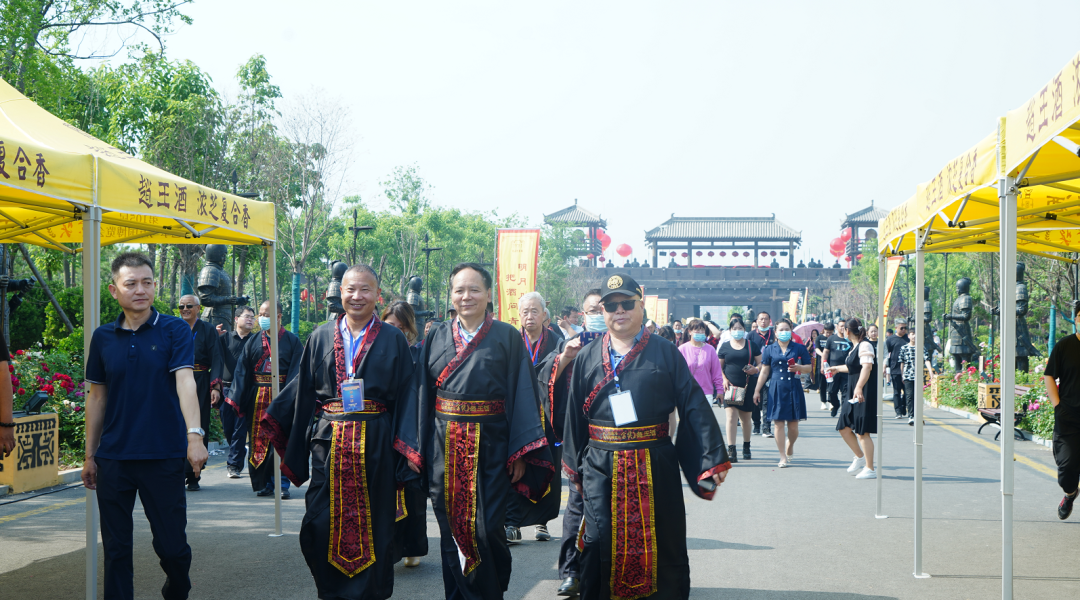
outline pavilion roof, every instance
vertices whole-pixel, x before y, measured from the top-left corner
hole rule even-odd
[[[673,215],[669,220],[657,227],[646,232],[646,239],[649,243],[694,241],[711,242],[768,241],[801,243],[801,232],[777,220],[774,213],[771,217],[677,217]]]
[[[851,226],[866,227],[878,227],[880,220],[888,216],[890,210],[874,206],[873,200],[870,206],[853,213],[847,214],[841,227],[846,228]]]
[[[577,204],[577,199],[575,199],[574,204],[566,208],[544,216],[544,222],[547,224],[557,224],[575,227],[597,227],[606,228],[607,224],[605,220],[598,215],[588,210],[581,207]]]

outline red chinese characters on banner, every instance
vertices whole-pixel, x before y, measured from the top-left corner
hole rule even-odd
[[[498,320],[520,327],[520,320],[518,316],[518,299],[523,295],[534,290],[538,265],[540,229],[499,229],[497,236],[496,259],[496,269]]]

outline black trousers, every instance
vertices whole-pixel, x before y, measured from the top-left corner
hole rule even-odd
[[[848,375],[845,373],[834,373],[832,382],[828,384],[828,390],[827,397],[828,401],[832,406],[834,411],[840,408],[841,402],[844,398],[847,392],[847,385]]]
[[[243,419],[237,416],[234,408],[224,400],[220,405],[220,412],[223,429],[229,448],[227,459],[227,465],[239,471],[243,470],[246,457],[246,432],[243,428]],[[228,385],[223,393],[223,397],[227,395],[230,390]]]
[[[904,380],[903,384],[905,396],[906,408],[906,413],[910,418],[914,418],[915,410],[915,380]]]
[[[153,546],[166,577],[161,596],[167,600],[186,599],[191,586],[189,577],[191,550],[186,541],[186,506],[184,465],[187,461],[181,458],[154,460],[116,460],[97,458],[97,495],[104,552],[104,597],[108,599],[133,600],[133,511],[137,492],[153,534]]]
[[[572,483],[568,483],[569,496],[564,510],[562,528],[562,539],[559,556],[559,578],[564,579],[569,577],[580,578],[579,558],[580,554],[577,544],[584,508],[582,495]]]
[[[1080,482],[1080,433],[1066,434],[1055,432],[1053,438],[1053,449],[1054,457],[1058,467],[1058,483],[1065,493],[1070,494],[1076,491]]]
[[[891,374],[890,378],[893,390],[893,404],[896,415],[901,416],[908,414],[904,411],[908,405],[907,398],[907,392],[903,381],[902,374]]]

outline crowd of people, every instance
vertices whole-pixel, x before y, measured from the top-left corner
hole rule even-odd
[[[272,304],[236,308],[234,330],[213,329],[198,319],[199,298],[181,297],[179,319],[154,310],[154,265],[143,254],[123,253],[113,263],[110,291],[124,312],[94,332],[88,355],[85,485],[97,490],[105,558],[105,596],[133,598],[132,515],[136,494],[142,501],[165,577],[164,598],[187,598],[191,553],[186,538],[186,494],[200,491],[200,473],[207,459],[206,433],[212,409],[220,410],[226,439],[228,478],[239,479],[246,468],[255,495],[273,496],[273,452],[281,455],[282,498],[288,498],[290,484],[307,486],[299,544],[321,598],[390,598],[396,562],[415,567],[428,552],[426,510],[432,510],[440,529],[439,554],[446,598],[501,599],[513,574],[511,547],[530,526],[537,541],[551,540],[548,524],[562,515],[562,541],[558,548],[559,597],[687,599],[690,589],[682,474],[691,493],[710,501],[740,458],[735,440],[742,427],[741,460],[752,460],[752,434],[775,438],[781,469],[795,464],[799,423],[807,418],[805,391],[816,391],[854,457],[847,471],[860,479],[875,479],[873,446],[878,412],[876,330],[853,318],[798,337],[793,322],[760,313],[751,321],[735,314],[722,329],[706,318],[658,326],[644,314],[642,289],[628,274],[609,275],[576,306],[560,310],[554,322],[544,298],[534,291],[517,299],[520,330],[492,318],[492,276],[478,263],[459,263],[450,276],[453,316],[419,329],[411,305],[396,300],[377,313],[380,284],[376,271],[364,264],[349,267],[341,280],[342,314],[315,329],[304,343],[272,319]],[[898,419],[911,414],[916,356],[905,324],[885,341]],[[1056,347],[1047,374],[1057,405],[1075,404],[1075,374],[1065,366],[1077,349]],[[1062,488],[1075,487],[1079,475],[1075,432],[1058,452]],[[8,444],[10,412],[0,413],[0,443]],[[271,360],[270,337],[275,327],[279,346],[276,369]],[[1058,515],[1070,512],[1075,490],[1063,500]],[[563,504],[560,470],[570,484]],[[723,430],[711,405],[723,407]]]

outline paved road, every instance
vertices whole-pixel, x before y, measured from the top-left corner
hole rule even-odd
[[[773,439],[753,438],[754,460],[739,462],[713,503],[688,498],[693,599],[776,599],[847,600],[909,599],[982,599],[1000,597],[1000,528],[999,458],[989,429],[976,438],[976,422],[928,408],[925,442],[925,569],[933,578],[913,579],[913,430],[903,421],[886,420],[885,519],[875,519],[875,482],[846,475],[851,455],[834,431],[834,421],[813,402],[796,447],[795,467],[781,470]],[[251,494],[247,480],[227,480],[220,455],[213,457],[201,492],[189,494],[189,541],[193,548],[192,599],[315,598],[315,589],[296,542],[304,504],[299,493],[284,503],[284,538],[272,538],[273,502]],[[19,496],[0,498],[0,589],[5,599],[83,598],[85,491],[76,488],[13,503]],[[1049,449],[1032,443],[1017,442],[1015,517],[1016,598],[1074,598],[1080,586],[1080,514],[1063,523],[1055,517],[1059,496]],[[556,565],[557,542],[528,541],[513,548],[514,571],[507,599],[551,600],[558,585]],[[395,598],[424,599],[441,597],[441,576],[437,559],[429,554],[417,569],[396,568]],[[136,597],[157,599],[163,578],[152,550],[148,526],[136,508]],[[429,512],[431,547],[438,548],[437,527]],[[553,536],[561,535],[559,523],[551,523]]]

